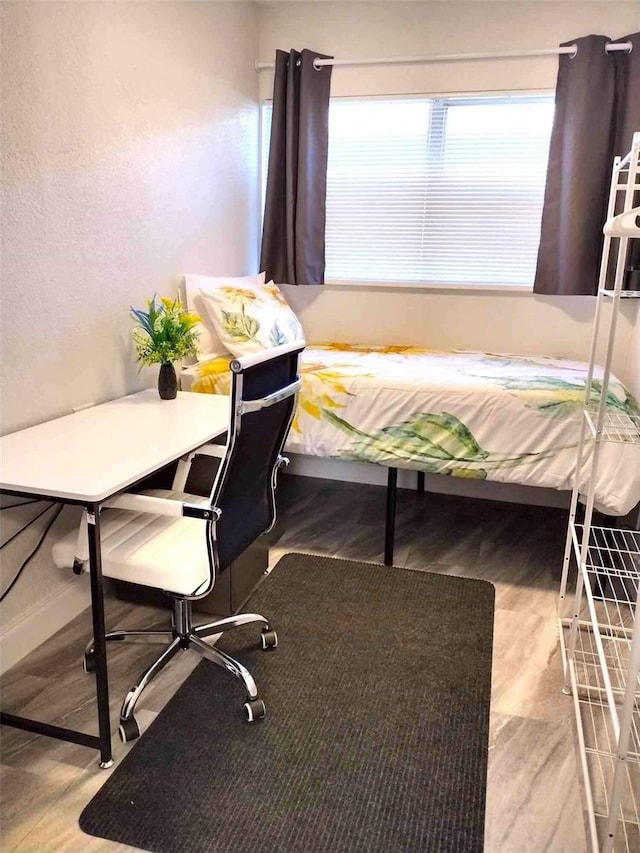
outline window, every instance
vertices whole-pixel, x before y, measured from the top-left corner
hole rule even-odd
[[[328,182],[327,187],[326,280],[340,282],[385,282],[401,284],[531,286],[534,279],[553,109],[553,95],[488,97],[332,99],[330,106]],[[263,172],[265,179],[271,108],[265,107],[263,127]]]

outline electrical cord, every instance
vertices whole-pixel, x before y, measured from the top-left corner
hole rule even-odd
[[[23,532],[50,509],[54,504],[49,503],[44,509],[37,514],[28,522],[12,536],[0,545],[0,551],[11,542],[18,536]]]
[[[42,545],[49,531],[62,511],[64,505],[60,505],[48,523],[39,541],[28,557],[23,562],[13,579],[7,588],[0,596],[0,603],[4,601],[4,600],[16,583],[24,570],[29,563],[37,553]],[[53,504],[46,508],[50,509]]]
[[[26,506],[30,504],[41,502],[41,499],[27,499],[19,503],[16,503],[0,506],[0,511],[7,509],[15,508],[17,507]]]

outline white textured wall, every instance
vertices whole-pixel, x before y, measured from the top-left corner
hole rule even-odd
[[[272,61],[276,48],[306,47],[344,58],[394,56],[545,48],[594,31],[617,37],[640,29],[640,3],[634,2],[482,2],[447,2],[419,3],[269,3],[260,6],[260,59]],[[595,299],[588,297],[543,297],[526,294],[326,287],[322,288],[286,288],[288,297],[300,314],[310,341],[333,340],[369,343],[405,343],[446,348],[476,348],[527,353],[539,352],[578,358],[587,358]],[[444,93],[555,88],[557,57],[416,66],[335,68],[332,75],[332,94],[336,96],[406,93]],[[633,381],[629,356],[633,326],[637,322],[638,306],[626,304],[623,308],[614,367],[620,378]],[[271,97],[272,72],[261,72],[261,97]]]
[[[258,81],[253,66],[257,48],[257,13],[254,3],[176,2],[105,2],[7,2],[2,4],[3,168],[4,197],[2,227],[2,432],[7,432],[66,413],[79,404],[112,398],[154,383],[158,368],[138,372],[130,341],[129,305],[141,305],[152,293],[173,294],[181,273],[244,274],[256,271]],[[52,570],[46,547],[1,607],[3,628],[58,590],[71,576]],[[7,584],[22,555],[13,552],[2,564],[2,589]],[[2,513],[7,536],[16,527],[15,510]],[[28,552],[26,537],[18,550]]]
[[[6,432],[62,414],[81,402],[105,400],[153,383],[156,370],[138,375],[130,340],[129,304],[142,304],[154,291],[173,293],[182,271],[240,274],[256,269],[257,81],[253,66],[258,36],[254,3],[151,2],[3,3],[2,58],[4,128],[3,155],[2,385],[3,389],[2,432]]]
[[[631,389],[640,402],[640,310],[635,326],[630,344],[627,373],[628,381]]]

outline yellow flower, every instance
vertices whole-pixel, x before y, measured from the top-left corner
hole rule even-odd
[[[263,286],[265,291],[267,291],[273,299],[283,306],[289,307],[287,301],[283,296],[280,290],[275,285],[267,284]]]
[[[302,385],[299,398],[299,406],[292,425],[292,430],[298,433],[302,431],[300,423],[300,412],[304,411],[316,420],[320,420],[323,416],[323,409],[339,409],[347,406],[348,400],[341,401],[340,396],[348,398],[354,396],[346,387],[343,381],[343,375],[337,370],[327,370],[321,362],[301,365]],[[371,376],[367,373],[354,374],[352,375],[365,376]]]
[[[231,356],[222,356],[220,357],[213,358],[198,365],[197,372],[199,376],[218,374],[227,372],[230,370],[229,365],[231,360]]]
[[[429,351],[415,346],[389,345],[391,346],[384,346],[380,348],[374,348],[370,351],[378,351],[382,353],[407,354],[424,353]]]
[[[310,400],[305,399],[301,399],[300,402],[301,407],[316,419],[321,419],[321,411],[319,406]]]
[[[323,393],[320,398],[324,406],[330,408],[340,408],[344,405],[334,400],[327,394]]]
[[[431,353],[431,351],[424,348],[407,345],[366,345],[352,344],[341,342],[333,342],[319,345],[315,348],[331,351],[344,352],[351,352],[361,354],[379,353],[402,354],[414,354]]]
[[[155,296],[146,300],[147,312],[130,307],[130,316],[135,320],[140,333],[134,337],[139,361],[146,365],[175,361],[196,354],[197,348],[198,331],[193,328],[197,322],[194,315],[183,311],[180,301],[165,297]]]
[[[354,346],[347,343],[333,342],[326,344],[321,345],[317,348],[327,349],[333,351],[350,351],[354,350]]]
[[[199,365],[196,370],[196,375],[191,387],[194,392],[216,394],[229,394],[231,383],[231,374],[229,368],[231,357],[224,356],[212,359]]]
[[[195,313],[186,311],[181,314],[181,319],[184,326],[190,328],[198,323],[202,322],[201,316]]]
[[[258,299],[257,294],[251,290],[227,286],[220,289],[232,301],[238,302],[249,301],[254,301]]]
[[[328,370],[322,363],[301,364],[301,373],[303,376],[312,375],[316,377],[323,383],[329,386],[335,393],[344,394],[350,394],[341,380],[343,376],[338,370]],[[370,374],[358,374],[366,376]]]

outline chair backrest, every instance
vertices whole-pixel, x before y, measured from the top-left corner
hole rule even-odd
[[[208,527],[210,555],[214,575],[228,566],[258,537],[272,528],[276,518],[275,493],[277,472],[282,462],[281,454],[294,416],[300,382],[298,372],[299,355],[304,348],[304,341],[300,341],[247,357],[233,360],[230,365],[232,375],[230,421],[225,456],[219,469],[210,494],[211,505],[221,511],[220,517]]]

